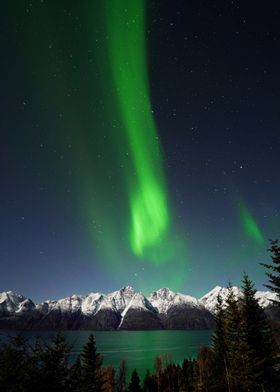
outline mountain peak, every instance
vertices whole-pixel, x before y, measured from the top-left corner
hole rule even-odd
[[[166,299],[167,298],[173,297],[177,294],[168,288],[161,288],[157,290],[152,292],[149,297],[158,298]]]
[[[140,292],[136,292],[132,297],[130,301],[126,307],[122,315],[124,315],[127,310],[131,308],[141,308],[147,310],[154,310],[153,307],[146,297]]]
[[[123,292],[132,292],[136,293],[135,292],[134,288],[128,285],[129,286],[125,286],[123,287],[118,291]]]
[[[14,314],[25,310],[30,310],[35,308],[34,304],[31,300],[26,297],[16,293],[12,291],[9,291],[5,292],[1,292],[0,295],[0,315],[10,314]]]
[[[124,286],[119,290],[108,294],[107,297],[109,301],[111,301],[113,307],[119,312],[123,312],[135,294],[136,293],[134,289],[130,286]]]
[[[171,294],[175,294],[173,291],[166,287],[167,288],[161,288],[158,290],[156,291],[159,293],[163,295],[164,296],[170,295]]]
[[[162,288],[158,290],[153,292],[152,292],[148,298],[149,301],[153,306],[159,313],[167,313],[171,306],[175,305],[176,306],[189,306],[194,307],[201,306],[199,302],[196,298],[186,295],[179,293],[174,292],[168,288]]]
[[[119,290],[106,295],[98,292],[85,295],[73,295],[59,300],[45,301],[35,307],[34,303],[28,298],[10,291],[0,293],[0,327],[13,325],[17,328],[26,322],[26,326],[30,329],[30,315],[36,314],[35,321],[31,328],[58,328],[62,326],[66,329],[88,328],[107,329],[159,329],[163,328],[172,329],[182,329],[213,328],[213,314],[216,306],[218,295],[220,295],[226,307],[225,302],[229,292],[229,288],[217,286],[199,300],[188,295],[173,291],[165,287],[153,292],[147,297],[140,292],[136,292],[131,286],[124,286]],[[261,306],[266,309],[271,318],[280,318],[268,307],[278,299],[277,294],[267,291],[256,291],[256,298]],[[237,299],[242,297],[242,290],[234,285],[232,289],[234,295]]]
[[[218,294],[220,296],[223,302],[225,302],[228,296],[230,288],[226,287],[216,286],[216,287],[199,299],[199,300],[209,311],[213,313],[215,310],[217,303]],[[243,296],[242,295],[242,290],[236,286],[232,286],[232,291],[235,298],[238,299]]]
[[[223,289],[223,287],[218,285],[214,287],[210,292],[218,292]]]

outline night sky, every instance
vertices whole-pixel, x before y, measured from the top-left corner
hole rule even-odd
[[[217,285],[239,284],[245,270],[260,290],[266,281],[264,269],[257,263],[270,260],[267,252],[268,238],[279,238],[280,100],[280,53],[279,2],[232,1],[116,0],[95,1],[53,0],[4,0],[1,4],[1,112],[0,275],[0,291],[11,290],[27,295],[35,301],[97,291],[108,292],[129,284],[146,294],[161,287],[166,287],[196,296],[202,295]]]

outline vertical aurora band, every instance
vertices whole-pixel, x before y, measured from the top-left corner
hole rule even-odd
[[[249,210],[243,202],[239,200],[238,205],[239,212],[244,232],[248,238],[252,239],[253,241],[259,245],[263,246],[265,242],[265,240],[260,228],[259,227],[256,221],[253,216]]]
[[[112,0],[106,2],[106,11],[108,38],[107,36],[109,57],[115,94],[120,113],[122,128],[120,132],[124,133],[132,162],[134,175],[127,175],[128,195],[130,210],[129,239],[130,247],[135,255],[160,264],[169,252],[157,251],[158,247],[162,249],[162,243],[165,239],[170,223],[170,216],[167,193],[163,170],[163,164],[161,148],[158,134],[153,117],[149,94],[149,87],[147,71],[146,41],[145,32],[145,2],[141,0]]]

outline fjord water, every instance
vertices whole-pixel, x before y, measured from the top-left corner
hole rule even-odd
[[[158,356],[170,355],[172,361],[176,363],[182,363],[183,359],[195,358],[200,347],[211,343],[211,339],[212,331],[206,330],[185,331],[181,330],[162,330],[158,331],[97,331],[65,331],[64,333],[68,342],[72,345],[70,361],[74,361],[76,357],[82,350],[83,346],[86,342],[90,333],[94,334],[96,341],[97,349],[102,355],[104,365],[111,365],[117,369],[121,360],[126,360],[128,375],[135,367],[142,378],[145,374],[147,369],[154,371],[154,359]],[[38,335],[42,340],[49,343],[51,336],[55,335],[54,331],[29,331],[23,333],[32,343]],[[0,331],[0,341],[6,340],[8,335],[13,336],[16,332]]]

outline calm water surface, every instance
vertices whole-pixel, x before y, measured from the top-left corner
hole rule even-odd
[[[103,365],[111,365],[117,368],[121,360],[126,360],[129,374],[135,367],[142,377],[147,369],[154,370],[154,363],[155,357],[170,354],[172,361],[180,364],[186,358],[194,358],[201,346],[210,344],[211,340],[212,331],[207,330],[197,331],[183,331],[165,330],[163,331],[112,331],[105,332],[93,331],[65,331],[65,335],[69,343],[72,344],[71,361],[81,352],[83,346],[86,342],[89,335],[92,332],[96,339],[97,348],[103,358]],[[54,332],[30,331],[23,334],[33,342],[36,336],[40,336],[47,343]],[[0,341],[6,340],[7,335],[14,335],[15,332],[0,331]]]

